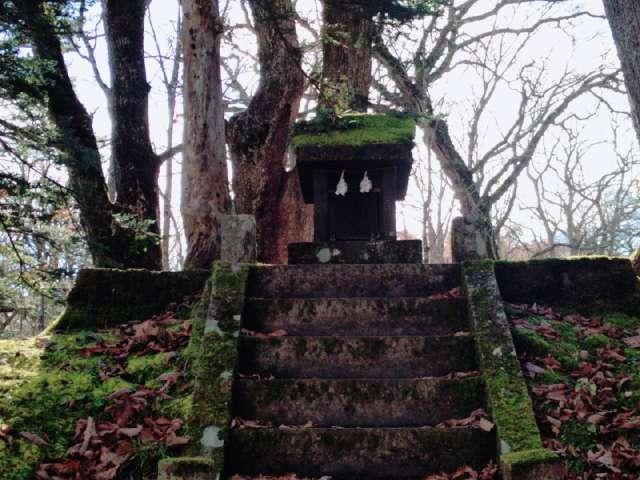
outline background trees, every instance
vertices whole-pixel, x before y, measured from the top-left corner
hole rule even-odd
[[[637,243],[637,146],[629,144],[626,94],[616,62],[609,53],[614,44],[593,34],[607,31],[602,10],[586,10],[580,2],[454,0],[450,2],[359,2],[302,0],[134,1],[123,11],[122,2],[102,2],[29,0],[18,4],[3,2],[0,13],[3,38],[0,62],[7,75],[0,80],[1,205],[5,269],[22,287],[4,289],[10,299],[31,291],[34,306],[51,281],[62,287],[68,283],[67,273],[51,277],[55,257],[71,277],[84,260],[82,249],[89,247],[94,264],[162,268],[207,267],[219,254],[219,216],[227,212],[254,213],[258,219],[261,261],[284,262],[287,242],[310,238],[309,210],[301,203],[294,166],[286,151],[293,121],[312,116],[318,103],[336,110],[409,111],[419,121],[414,178],[402,213],[409,233],[425,240],[425,257],[433,262],[448,261],[451,218],[462,213],[481,256],[529,257],[575,253],[625,253]],[[54,217],[64,235],[48,231]],[[39,248],[33,237],[49,239]]]

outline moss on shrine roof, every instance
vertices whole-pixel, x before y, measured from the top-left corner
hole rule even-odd
[[[416,125],[414,120],[410,117],[396,114],[378,114],[374,115],[362,114],[351,114],[340,117],[340,128],[329,130],[314,122],[301,122],[296,125],[296,130],[292,142],[293,148],[306,147],[328,147],[347,146],[354,147],[373,144],[411,144],[414,140]]]

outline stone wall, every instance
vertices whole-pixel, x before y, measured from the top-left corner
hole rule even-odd
[[[62,331],[111,327],[133,321],[145,319],[163,312],[172,304],[182,303],[186,298],[200,293],[211,272],[204,270],[197,270],[181,272],[158,272],[142,270],[85,269],[80,271],[73,288],[67,298],[66,309],[55,325],[55,330]]]
[[[502,297],[507,302],[521,304],[536,304],[548,306],[570,307],[574,309],[592,311],[600,309],[632,313],[640,311],[640,297],[638,289],[638,279],[629,260],[622,258],[591,257],[570,259],[548,259],[525,262],[496,262],[495,270]]]

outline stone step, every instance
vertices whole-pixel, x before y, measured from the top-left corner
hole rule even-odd
[[[425,428],[338,428],[334,429],[318,428],[244,428],[231,430],[226,461],[227,473],[250,475],[282,475],[293,472],[299,476],[318,478],[325,475],[330,476],[335,480],[410,478],[414,479],[423,478],[430,473],[451,472],[464,464],[479,469],[495,458],[496,445],[495,431],[489,432],[474,428]]]
[[[427,297],[435,293],[445,292],[459,286],[461,282],[460,265],[385,264],[363,265],[346,265],[296,265],[256,266],[251,268],[247,294],[251,297],[278,298],[293,297],[297,298],[356,297]]]
[[[243,318],[243,327],[257,332],[268,333],[283,329],[290,335],[327,335],[346,336],[409,335],[446,335],[469,329],[466,300],[462,298],[434,298],[407,297],[401,298],[284,298],[275,299],[247,298]]]
[[[466,336],[420,337],[260,337],[243,336],[239,342],[239,373],[244,374],[272,375],[278,378],[415,378],[431,376],[442,376],[452,372],[473,371],[477,369],[474,338]]]
[[[479,377],[470,377],[462,379],[430,378],[420,379],[399,379],[285,380],[281,379],[267,380],[241,379],[234,382],[233,393],[233,416],[239,418],[276,426],[283,425],[304,425],[310,422],[315,427],[404,427],[434,425],[453,418],[466,418],[477,408],[485,408],[484,397],[484,381]]]

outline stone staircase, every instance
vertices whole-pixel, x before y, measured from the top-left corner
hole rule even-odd
[[[238,378],[233,383],[232,417],[244,420],[241,427],[232,429],[225,450],[225,477],[239,474],[247,476],[296,474],[300,477],[344,479],[420,479],[432,473],[450,472],[465,464],[479,469],[496,458],[496,432],[469,427],[436,428],[444,420],[468,417],[473,410],[486,407],[485,387],[481,377],[456,374],[478,370],[474,338],[469,333],[466,298],[446,293],[461,286],[461,268],[455,265],[381,264],[377,265],[304,265],[255,267],[251,269],[242,327],[252,332],[239,338]]]

